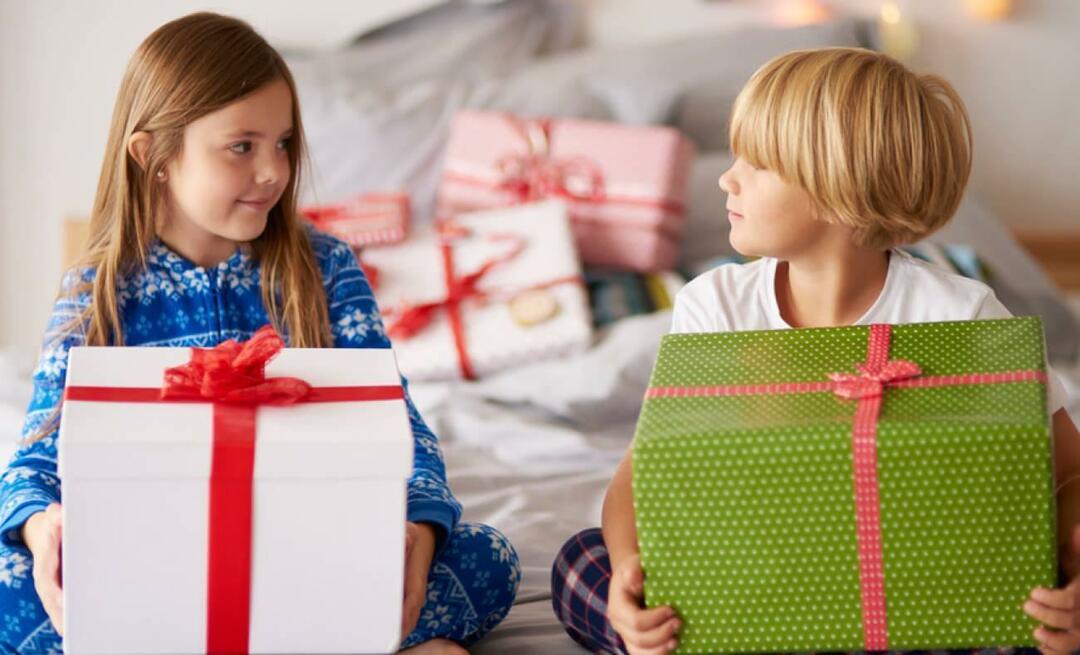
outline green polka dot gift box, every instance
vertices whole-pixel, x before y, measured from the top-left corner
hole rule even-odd
[[[705,334],[676,334],[664,336],[637,428],[633,456],[633,490],[647,606],[672,605],[683,620],[679,653],[902,650],[1034,645],[1035,624],[1020,608],[1032,588],[1056,583],[1055,512],[1042,324],[1032,317],[1000,320]]]

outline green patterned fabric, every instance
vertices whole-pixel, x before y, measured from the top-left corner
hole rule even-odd
[[[684,620],[679,653],[863,650],[863,640],[852,470],[852,420],[857,402],[822,393],[694,398],[647,398],[638,424],[633,451],[634,500],[648,607],[671,604]],[[1053,586],[1056,579],[1055,515],[1050,435],[1045,386],[1037,381],[959,387],[886,389],[878,429],[878,467],[889,648],[901,650],[1033,645],[1034,622],[1020,607],[1034,586]],[[817,382],[836,372],[852,373],[866,358],[869,327],[666,335],[652,374],[652,387]],[[894,326],[889,359],[908,359],[920,365],[924,376],[1046,369],[1042,325],[1035,317],[1000,320]]]

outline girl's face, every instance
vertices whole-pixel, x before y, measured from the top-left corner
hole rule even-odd
[[[287,84],[279,78],[235,102],[192,122],[185,128],[181,152],[166,167],[166,211],[159,229],[163,239],[200,264],[212,263],[227,258],[238,244],[256,239],[265,229],[269,212],[278,202],[290,179],[289,141],[293,127],[292,98]]]
[[[719,179],[719,187],[728,194],[727,207],[731,226],[729,240],[735,251],[748,256],[764,256],[787,260],[819,243],[835,227],[815,217],[812,202],[808,193],[800,187],[787,183],[775,172],[764,169],[757,169],[740,157]]]

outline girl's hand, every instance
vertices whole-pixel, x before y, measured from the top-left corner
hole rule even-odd
[[[1024,612],[1044,624],[1035,630],[1035,637],[1040,643],[1040,651],[1046,655],[1066,655],[1080,648],[1080,576],[1078,576],[1078,563],[1080,563],[1080,526],[1076,526],[1070,536],[1069,547],[1063,550],[1061,558],[1062,567],[1066,575],[1071,581],[1065,588],[1052,590],[1040,588],[1033,589],[1030,599],[1024,604]]]
[[[60,575],[62,530],[61,505],[53,502],[45,511],[34,514],[25,523],[23,529],[23,540],[32,554],[33,564],[33,577],[36,591],[47,615],[51,621],[57,633],[62,635],[63,627],[63,596]]]
[[[404,640],[416,627],[421,609],[425,603],[427,583],[436,541],[434,528],[427,524],[406,522],[404,593],[401,632],[401,639]]]
[[[673,609],[667,606],[650,609],[643,609],[643,584],[644,576],[640,563],[640,556],[635,554],[623,561],[613,572],[609,587],[608,608],[608,617],[613,627],[623,640],[630,655],[665,655],[673,651],[677,645],[676,634],[682,625]]]

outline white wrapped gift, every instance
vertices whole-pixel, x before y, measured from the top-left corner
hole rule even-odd
[[[367,248],[362,254],[363,264],[377,267],[381,281],[376,295],[403,373],[411,379],[424,380],[479,377],[515,365],[582,351],[589,344],[592,329],[587,296],[564,202],[555,200],[458,215],[449,225],[418,232],[398,245]],[[411,308],[430,307],[429,316],[414,330],[403,335],[394,333]],[[470,276],[477,276],[474,293],[459,293],[456,303],[447,302]]]
[[[253,653],[297,653],[392,652],[398,647],[403,582],[406,481],[412,469],[413,440],[393,352],[379,349],[284,349],[265,366],[266,377],[297,377],[310,384],[314,395],[287,406],[259,405],[247,410],[201,400],[132,402],[131,394],[160,395],[164,370],[188,362],[193,350],[183,348],[72,348],[59,444],[63,499],[64,646],[67,653],[196,653],[239,649],[237,638]],[[243,473],[244,449],[234,439],[246,429],[234,419],[254,415],[248,472]],[[244,532],[250,537],[250,568],[242,567]],[[249,517],[236,518],[245,494],[250,494]],[[239,592],[227,580],[243,579],[249,570],[249,586]]]

